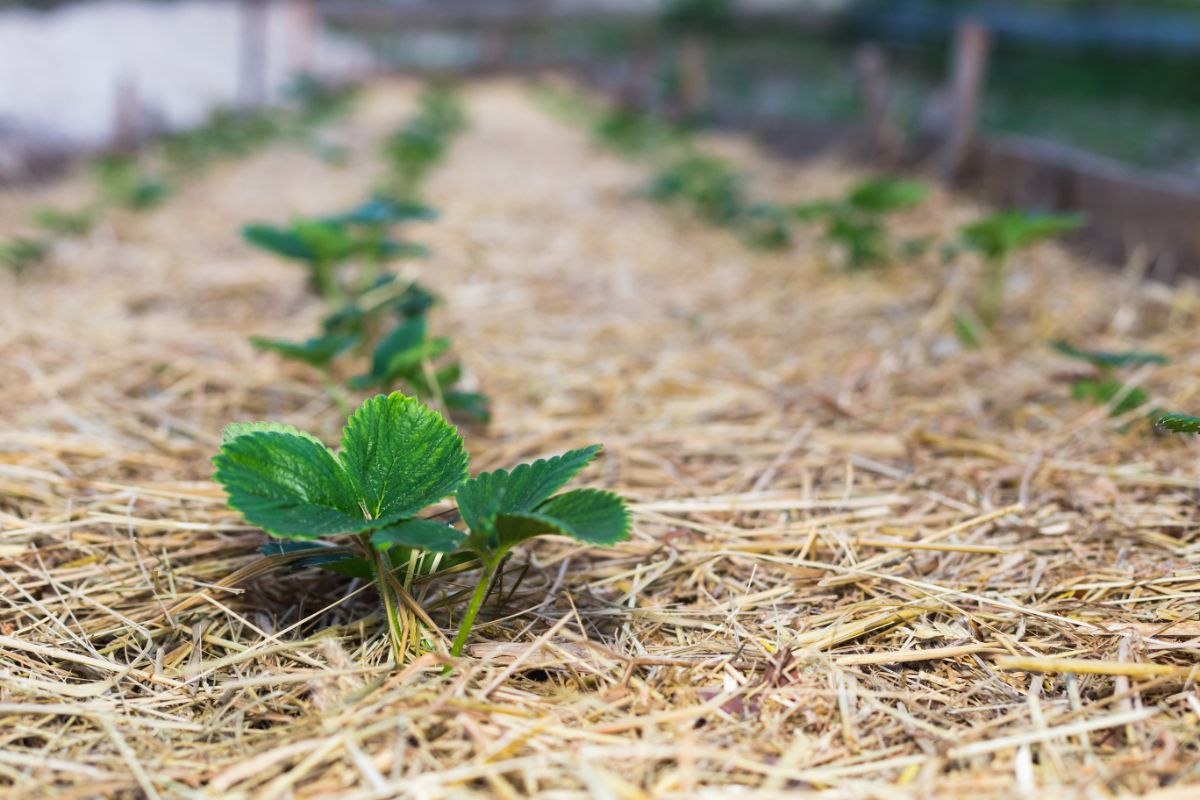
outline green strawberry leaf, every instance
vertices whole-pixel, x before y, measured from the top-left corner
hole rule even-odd
[[[336,357],[354,345],[358,340],[356,336],[345,334],[332,334],[319,337],[310,338],[302,342],[294,342],[255,336],[250,338],[251,344],[261,350],[274,351],[287,358],[319,368],[326,366]]]
[[[289,573],[310,568],[318,568],[355,578],[371,579],[371,568],[365,559],[351,555],[343,548],[329,547],[310,541],[285,541],[269,542],[258,548],[258,552],[265,556],[291,555],[309,554],[287,564]]]
[[[616,494],[598,489],[577,489],[554,497],[539,506],[536,511],[499,515],[495,523],[501,547],[508,548],[526,539],[543,534],[554,533],[565,535],[583,543],[602,546],[609,546],[629,538],[631,518],[623,499]]]
[[[330,221],[340,224],[347,224],[367,226],[386,226],[411,221],[427,221],[436,219],[438,214],[434,209],[416,202],[396,200],[381,196],[375,196],[346,212],[329,218]]]
[[[853,188],[847,196],[847,204],[856,210],[873,214],[884,214],[920,203],[926,197],[927,191],[925,184],[915,181],[880,178],[862,183]]]
[[[592,461],[601,449],[601,445],[593,445],[513,468],[511,473],[503,469],[481,474],[463,484],[459,489],[456,497],[463,520],[471,530],[481,530],[490,526],[490,519],[499,515],[532,512],[573,478]]]
[[[1020,210],[1011,210],[997,213],[962,227],[960,231],[964,244],[980,253],[987,259],[1002,259],[1014,252],[1042,240],[1075,230],[1085,224],[1086,218],[1080,214],[1065,214],[1033,213]]]
[[[1179,413],[1169,413],[1160,417],[1155,426],[1168,431],[1179,433],[1200,433],[1200,417]]]
[[[376,531],[372,536],[372,543],[381,550],[396,545],[417,549],[448,553],[457,549],[466,537],[464,533],[450,526],[430,520],[420,519],[409,519]]]
[[[467,477],[468,458],[461,436],[444,418],[415,399],[398,393],[379,395],[366,401],[350,418],[343,432],[341,462],[374,525],[389,524],[414,515],[428,505],[454,493]]]
[[[491,418],[490,401],[486,394],[476,392],[451,390],[443,392],[443,399],[445,406],[452,416],[458,418],[465,417],[483,423],[489,422]],[[439,373],[439,383],[441,377]]]
[[[1128,351],[1116,352],[1096,350],[1082,350],[1063,340],[1055,340],[1050,343],[1051,347],[1067,357],[1086,362],[1100,369],[1114,369],[1124,367],[1142,366],[1149,364],[1161,365],[1169,363],[1169,359],[1164,355],[1157,353],[1145,351]]]
[[[235,422],[225,426],[222,432],[222,442],[226,443],[241,436],[261,432],[269,432],[287,434],[305,438],[323,447],[326,446],[318,438],[293,426],[276,422]]]
[[[214,477],[226,490],[230,506],[241,512],[246,520],[281,538],[307,539],[341,533],[360,532],[377,524],[363,515],[350,477],[331,451],[312,437],[271,430],[258,430],[237,435],[225,441],[214,461],[216,468]]]

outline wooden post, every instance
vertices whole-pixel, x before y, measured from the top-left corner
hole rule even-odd
[[[691,118],[704,112],[709,106],[708,57],[707,43],[702,36],[688,35],[683,38],[680,48],[680,89],[681,111],[684,118]]]
[[[266,46],[267,12],[265,0],[243,0],[240,4],[240,39],[238,95],[240,107],[250,110],[261,107],[266,102]]]
[[[622,105],[628,108],[641,109],[650,106],[648,91],[652,86],[655,70],[658,60],[658,38],[654,29],[645,25],[639,25],[633,33],[627,73],[618,94]]]
[[[957,30],[949,91],[949,118],[939,157],[939,170],[944,178],[952,178],[958,173],[966,156],[975,133],[980,92],[984,82],[988,52],[990,48],[990,35],[986,28],[976,22],[966,22]]]
[[[888,115],[888,89],[886,60],[882,50],[877,44],[865,44],[859,48],[855,55],[855,65],[863,110],[864,148],[868,156],[893,154],[897,148],[897,132]]]

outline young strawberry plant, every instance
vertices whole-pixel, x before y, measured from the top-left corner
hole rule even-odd
[[[32,217],[34,223],[51,235],[59,237],[75,237],[87,234],[94,224],[96,215],[94,209],[85,209],[78,211],[66,211],[50,207],[44,207],[33,210]]]
[[[1114,352],[1095,350],[1082,350],[1064,341],[1059,340],[1051,343],[1052,347],[1064,356],[1090,365],[1094,371],[1092,375],[1075,379],[1072,384],[1072,397],[1077,400],[1103,406],[1111,404],[1110,416],[1116,417],[1144,406],[1149,400],[1147,393],[1139,387],[1126,388],[1125,381],[1116,375],[1119,369],[1150,365],[1162,365],[1168,363],[1168,357],[1158,353],[1139,351]]]
[[[983,259],[985,272],[978,302],[978,318],[988,330],[994,330],[999,321],[1003,306],[1009,261],[1016,253],[1038,242],[1075,230],[1084,224],[1084,216],[1077,214],[1044,214],[1015,210],[1001,212],[964,226],[960,230],[961,246],[978,253]]]
[[[387,388],[402,386],[421,399],[433,399],[455,418],[469,418],[485,423],[490,420],[489,402],[486,396],[479,393],[459,390],[454,388],[461,378],[461,367],[457,361],[436,369],[432,364],[450,349],[450,339],[443,337],[430,338],[427,333],[427,322],[423,315],[401,322],[375,345],[368,372],[351,379],[350,386],[355,389]]]
[[[437,568],[437,553],[460,565],[477,559],[482,571],[454,639],[450,653],[458,657],[504,557],[520,542],[544,534],[561,534],[590,545],[611,545],[628,538],[630,518],[622,498],[609,492],[585,488],[557,494],[598,453],[599,445],[468,479],[468,458],[461,436],[441,416],[412,398],[396,393],[369,398],[347,421],[338,454],[307,433],[277,423],[243,423],[227,426],[213,478],[224,487],[231,507],[240,512],[246,521],[291,544],[338,536],[350,541],[336,551],[313,546],[310,564],[346,574],[370,574],[379,593],[395,658],[401,661],[413,639],[399,609],[412,598],[405,584],[413,579],[413,554],[435,554],[433,561],[420,561],[424,575]],[[465,532],[422,513],[451,494],[456,496]]]
[[[675,160],[655,175],[645,190],[647,197],[661,202],[682,205],[688,208],[704,221],[718,225],[730,225],[739,217],[745,206],[741,180],[726,162],[715,157],[699,154],[690,154]]]
[[[756,203],[743,209],[737,219],[737,227],[744,242],[754,249],[763,250],[779,250],[790,246],[793,240],[788,211],[779,205],[771,203]]]
[[[917,181],[877,178],[859,184],[851,189],[843,199],[818,201],[794,207],[793,212],[798,219],[822,221],[825,226],[824,239],[843,255],[847,267],[853,271],[884,265],[896,259],[897,249],[888,233],[885,220],[889,214],[916,205],[924,200],[928,189]],[[903,245],[899,249],[902,253],[909,248]]]
[[[105,201],[126,209],[137,211],[150,210],[162,204],[171,193],[171,187],[162,179],[144,170],[132,156],[108,156],[97,161],[95,167],[96,175],[101,185],[101,192]]]
[[[0,263],[15,274],[19,274],[43,261],[49,253],[50,249],[49,243],[43,240],[20,237],[14,237],[6,241],[0,242]]]
[[[345,293],[337,272],[338,267],[360,253],[363,247],[362,241],[352,236],[343,225],[326,220],[296,220],[287,226],[278,226],[262,223],[255,223],[245,226],[242,232],[244,240],[250,244],[286,259],[298,262],[308,269],[308,286],[327,301],[336,305],[343,302]]]
[[[654,156],[686,143],[686,135],[682,130],[659,121],[648,115],[629,108],[612,108],[600,112],[591,129],[593,137],[600,146],[625,158],[634,159]]]
[[[403,127],[384,142],[384,152],[391,164],[391,176],[384,194],[396,200],[410,200],[417,196],[420,186],[431,171],[446,155],[449,139],[461,131],[465,124],[465,116],[455,97],[448,89],[431,87],[424,91],[418,101],[419,113]]]

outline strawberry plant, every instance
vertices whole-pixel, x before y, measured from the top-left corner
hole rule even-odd
[[[825,222],[824,239],[844,256],[846,265],[852,270],[860,270],[887,264],[896,258],[896,248],[886,228],[885,219],[887,215],[920,203],[927,194],[926,187],[919,182],[886,178],[878,178],[863,182],[852,188],[843,199],[818,201],[794,207],[793,214],[803,220],[815,220]],[[901,246],[901,253],[910,249],[906,246]]]
[[[1072,398],[1101,406],[1112,404],[1110,415],[1116,417],[1143,406],[1150,400],[1148,394],[1139,387],[1126,388],[1125,381],[1116,375],[1118,369],[1149,365],[1160,365],[1168,363],[1167,357],[1158,353],[1139,351],[1114,352],[1095,350],[1081,350],[1064,341],[1059,340],[1051,343],[1052,347],[1064,356],[1090,365],[1094,371],[1092,375],[1074,380],[1072,384]]]
[[[961,246],[978,253],[983,259],[985,272],[978,303],[978,317],[987,329],[995,329],[1003,307],[1008,265],[1015,253],[1036,243],[1077,229],[1084,224],[1084,216],[1077,214],[1055,214],[1035,213],[1016,210],[997,213],[964,226],[960,230]]]
[[[357,336],[344,334],[328,334],[298,342],[255,336],[250,337],[251,344],[261,350],[274,352],[288,359],[309,365],[319,372],[328,395],[343,414],[349,414],[349,406],[344,393],[337,384],[333,376],[331,364],[336,357],[355,345],[359,340]]]
[[[384,388],[403,386],[418,397],[434,399],[454,417],[468,417],[484,423],[490,421],[489,400],[480,393],[462,391],[453,388],[461,378],[461,366],[456,362],[437,369],[432,363],[450,349],[450,339],[442,337],[428,338],[426,318],[417,316],[401,323],[379,341],[372,354],[369,372],[352,378],[349,385],[355,389]]]
[[[410,200],[417,195],[419,187],[432,169],[444,158],[450,138],[460,132],[465,125],[465,115],[454,94],[446,88],[430,86],[423,91],[418,101],[418,113],[401,129],[384,141],[383,150],[391,165],[391,174],[385,194],[396,200]]]
[[[170,186],[163,180],[143,170],[134,158],[127,156],[108,156],[97,161],[95,167],[97,177],[101,185],[102,194],[106,201],[123,208],[138,211],[151,210],[164,202],[171,192]]]
[[[675,160],[655,175],[646,189],[647,196],[660,202],[679,204],[688,207],[702,219],[713,224],[724,225],[732,224],[742,212],[745,205],[741,181],[737,175],[725,161],[711,156],[696,154],[690,154]]]
[[[466,115],[455,93],[447,86],[432,84],[424,89],[418,100],[419,111],[417,116],[423,123],[439,133],[444,138],[449,138],[462,132],[466,126]]]
[[[614,108],[600,112],[592,127],[592,135],[601,146],[626,158],[637,158],[654,155],[685,142],[684,133],[649,116],[629,108]]]
[[[458,657],[502,561],[516,544],[541,534],[561,534],[587,544],[610,545],[628,538],[629,514],[620,496],[592,488],[555,494],[597,455],[597,446],[468,479],[468,458],[461,436],[441,416],[412,398],[395,393],[371,398],[350,416],[343,430],[340,453],[335,453],[314,437],[290,426],[273,423],[241,423],[227,426],[213,478],[224,487],[230,505],[250,523],[291,544],[336,536],[349,537],[348,545],[335,551],[313,546],[311,564],[347,574],[370,574],[380,595],[394,655],[400,661],[411,642],[399,609],[411,597],[404,583],[414,578],[412,555],[421,554],[422,574],[431,574],[443,553],[451,564],[478,562],[482,570],[450,652]],[[422,513],[451,494],[456,496],[465,532]]]
[[[92,227],[95,221],[95,210],[87,209],[76,211],[66,211],[50,207],[35,209],[32,215],[33,221],[36,225],[54,236],[67,237],[81,236],[87,233]]]
[[[14,273],[19,274],[29,268],[43,261],[49,253],[50,245],[45,241],[20,237],[14,237],[6,241],[0,242],[0,263]]]
[[[761,250],[778,250],[790,246],[792,242],[792,233],[789,224],[789,215],[786,209],[773,203],[757,203],[744,208],[737,217],[737,226],[742,239],[753,248]]]

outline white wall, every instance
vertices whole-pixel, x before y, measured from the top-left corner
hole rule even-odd
[[[198,122],[213,105],[236,103],[238,96],[242,11],[234,0],[181,0],[167,4],[138,0],[103,0],[68,5],[48,13],[15,8],[0,12],[0,122],[79,145],[103,144],[112,135],[118,86],[132,82],[140,104],[162,115],[172,127]],[[368,56],[353,44],[318,34],[313,45],[307,35],[302,3],[274,2],[267,7],[266,85],[276,92],[306,59],[322,74],[343,74],[366,66]]]

